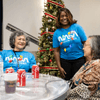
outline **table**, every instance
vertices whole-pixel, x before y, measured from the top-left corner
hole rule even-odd
[[[16,92],[12,94],[6,94],[4,90],[5,90],[5,88],[3,84],[0,88],[0,100],[64,100],[64,99],[66,95],[66,93],[69,87],[68,82],[60,78],[54,76],[42,74],[40,74],[38,79],[32,79],[31,77],[31,73],[26,73],[26,86],[24,87],[16,87]]]

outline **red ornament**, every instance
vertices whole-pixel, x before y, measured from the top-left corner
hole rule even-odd
[[[23,60],[21,59],[23,58],[19,58],[19,61]]]
[[[49,6],[49,4],[46,5]]]
[[[13,62],[11,61],[13,60],[9,60],[9,63]]]
[[[59,44],[62,45],[64,43],[62,42]]]
[[[52,62],[51,58],[49,61]]]
[[[71,36],[71,40],[74,40],[73,36],[72,38]]]

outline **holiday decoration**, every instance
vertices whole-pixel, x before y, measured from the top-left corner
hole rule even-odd
[[[10,55],[9,58],[12,58],[13,56],[14,55]]]
[[[52,47],[52,39],[55,29],[56,31],[56,25],[55,27],[56,21],[56,15],[59,9],[60,8],[64,8],[64,4],[62,0],[47,0],[47,3],[44,4],[44,14],[42,18],[42,27],[40,28],[41,32],[39,37],[39,46],[37,54],[37,58],[36,59],[40,68],[40,73],[53,75],[60,76],[60,73],[57,66],[54,55],[54,49]],[[60,43],[60,45],[64,44],[62,43],[64,42]]]
[[[64,52],[66,52],[66,48],[64,48]]]
[[[55,27],[53,25],[52,29],[54,32]]]
[[[47,20],[49,16],[47,14],[46,16]]]
[[[68,35],[70,35],[70,32],[68,32]]]
[[[23,59],[21,58],[17,59],[20,61]]]
[[[73,36],[72,38],[71,36],[71,40],[74,40]]]
[[[22,54],[21,56],[20,54],[20,58],[23,58]]]
[[[11,61],[13,60],[9,60],[9,63],[13,62]]]
[[[64,43],[62,42],[59,44],[62,45]]]

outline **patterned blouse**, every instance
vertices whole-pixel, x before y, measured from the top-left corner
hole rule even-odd
[[[94,60],[86,62],[77,72],[72,79],[72,83],[68,91],[67,92],[67,100],[76,100],[74,99],[78,100],[80,99],[83,100],[95,100],[93,99],[97,100],[100,99],[100,60],[98,59],[96,60]]]

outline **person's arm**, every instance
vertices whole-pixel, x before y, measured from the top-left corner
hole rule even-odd
[[[65,77],[66,72],[64,70],[61,66],[60,61],[60,53],[59,55],[60,51],[60,48],[58,47],[56,48],[54,48],[54,54],[57,65],[58,69],[59,69],[61,74],[64,79]]]

